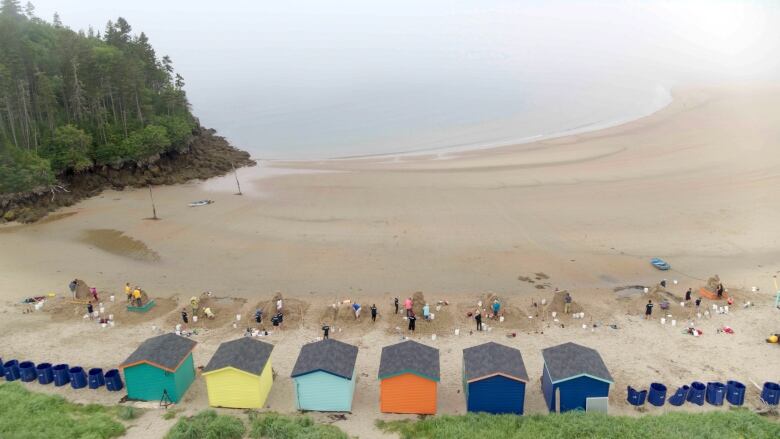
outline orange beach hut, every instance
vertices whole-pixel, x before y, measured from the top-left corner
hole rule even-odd
[[[435,414],[437,409],[437,385],[440,379],[439,350],[413,341],[405,341],[398,344],[384,347],[382,351],[379,370],[380,388],[380,411],[386,413],[427,414]]]

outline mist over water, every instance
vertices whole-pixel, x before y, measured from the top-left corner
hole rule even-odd
[[[184,76],[189,99],[203,124],[216,129],[235,144],[261,158],[322,158],[504,143],[622,121],[650,113],[668,103],[668,90],[678,84],[743,80],[776,80],[780,71],[780,6],[775,1],[623,1],[619,2],[456,0],[373,2],[357,1],[226,2],[93,0],[64,2],[36,1],[37,15],[49,21],[55,10],[72,29],[103,28],[107,20],[125,16],[136,32],[145,31],[159,55],[170,54],[177,72]]]

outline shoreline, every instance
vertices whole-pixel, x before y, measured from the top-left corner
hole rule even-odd
[[[338,155],[333,157],[292,159],[253,157],[258,160],[266,161],[271,163],[278,162],[292,163],[299,162],[334,161],[405,157],[436,155],[447,155],[489,150],[514,146],[555,139],[562,137],[599,131],[631,123],[662,111],[674,102],[674,90],[658,84],[655,88],[654,93],[659,102],[648,111],[641,111],[631,115],[603,121],[598,121],[565,128],[548,133],[542,133],[491,141],[477,141],[466,144],[419,148],[406,151],[396,151],[361,154]]]

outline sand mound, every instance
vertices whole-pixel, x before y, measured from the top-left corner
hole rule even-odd
[[[272,327],[271,319],[276,313],[276,304],[277,300],[282,299],[283,303],[282,313],[284,317],[281,329],[296,329],[303,325],[305,315],[309,307],[309,303],[301,300],[289,298],[284,298],[281,293],[277,293],[269,300],[265,300],[258,302],[246,312],[244,317],[247,319],[246,326],[257,326],[254,316],[257,309],[262,310],[263,316],[262,326],[270,331]]]
[[[564,290],[554,292],[553,298],[549,301],[544,309],[547,313],[556,312],[559,318],[564,315],[565,305],[565,297],[566,291]],[[579,313],[585,311],[583,307],[576,301],[575,295],[572,294],[572,302],[570,306],[570,313]]]
[[[487,293],[480,296],[472,302],[466,302],[458,304],[457,309],[458,318],[457,322],[469,330],[476,329],[476,323],[473,314],[481,301],[483,313],[483,323],[493,327],[497,330],[500,329],[526,331],[532,331],[536,329],[540,321],[534,313],[530,313],[516,302],[506,297],[502,297],[492,293]],[[499,300],[501,307],[497,317],[491,319],[492,309],[492,304],[495,299]],[[535,318],[529,319],[529,315]]]
[[[426,335],[437,334],[437,336],[442,336],[452,334],[457,326],[450,310],[450,306],[446,304],[444,299],[438,300],[426,300],[425,295],[419,291],[412,295],[413,303],[413,310],[417,318],[416,321],[415,335]],[[388,332],[408,334],[408,320],[405,319],[405,313],[402,308],[398,315],[392,314],[387,318],[388,326]],[[427,302],[429,306],[430,311],[434,318],[427,322],[423,317],[423,307]],[[401,299],[401,306],[403,306],[403,299]]]
[[[166,324],[174,326],[177,324],[183,324],[181,316],[181,308],[186,307],[189,320],[188,328],[199,328],[214,329],[224,327],[237,321],[236,316],[242,314],[246,299],[235,298],[231,297],[219,297],[212,295],[204,294],[200,296],[200,304],[198,314],[198,321],[194,323],[190,300],[183,304],[173,313],[166,320]],[[214,315],[214,318],[208,318],[203,310],[209,308]],[[242,321],[237,323],[241,326],[245,326],[244,316],[242,315]]]

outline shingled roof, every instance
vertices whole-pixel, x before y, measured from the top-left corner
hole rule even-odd
[[[465,378],[468,382],[496,375],[501,375],[521,381],[528,382],[528,375],[522,357],[521,352],[517,349],[492,342],[488,342],[480,345],[468,348],[463,350],[463,357],[465,372]]]
[[[147,339],[118,367],[125,368],[144,363],[172,372],[176,370],[192,351],[197,343],[190,339],[171,333],[169,333]]]
[[[242,338],[227,342],[221,344],[209,362],[203,370],[204,374],[210,372],[225,368],[230,367],[255,375],[260,375],[265,367],[269,359],[274,346],[268,343],[249,337],[242,337]]]
[[[322,371],[347,379],[352,379],[358,350],[356,346],[351,345],[335,340],[329,339],[325,339],[320,341],[304,345],[301,350],[293,369],[291,376],[295,377],[317,371]]]
[[[614,381],[602,359],[597,351],[574,343],[569,342],[560,345],[544,349],[542,351],[544,362],[553,383],[584,375],[611,383],[615,382]]]
[[[379,371],[379,378],[382,379],[405,373],[411,373],[422,376],[431,380],[439,381],[440,375],[439,350],[410,340],[393,345],[384,347],[381,355]]]

